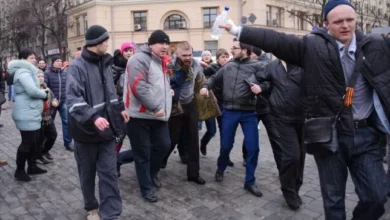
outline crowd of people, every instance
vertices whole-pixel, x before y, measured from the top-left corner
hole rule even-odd
[[[104,27],[97,25],[90,27],[85,36],[85,45],[76,58],[69,64],[58,57],[53,57],[51,66],[47,68],[44,60],[39,60],[37,68],[35,53],[27,49],[20,52],[19,59],[9,62],[7,72],[8,100],[13,102],[12,117],[21,135],[21,143],[17,151],[15,180],[29,182],[32,175],[47,173],[36,163],[47,164],[54,160],[50,152],[58,136],[54,122],[57,111],[61,115],[64,149],[74,152],[88,220],[115,220],[119,218],[122,208],[118,179],[122,165],[133,162],[142,197],[149,202],[158,202],[156,190],[162,188],[159,171],[166,168],[171,153],[177,146],[182,163],[187,164],[187,180],[199,185],[207,184],[200,174],[200,153],[207,156],[207,146],[219,128],[220,149],[214,181],[223,182],[226,168],[235,164],[229,159],[239,124],[244,134],[242,149],[246,175],[243,186],[245,190],[257,197],[264,195],[257,186],[255,174],[260,151],[258,125],[260,121],[264,124],[270,141],[280,181],[281,190],[288,206],[297,211],[303,203],[299,193],[304,180],[305,154],[312,154],[317,164],[326,220],[346,220],[345,203],[345,189],[349,171],[360,201],[353,212],[353,219],[378,219],[384,214],[384,205],[390,192],[390,172],[386,175],[382,162],[383,152],[379,140],[390,133],[390,86],[390,39],[379,35],[365,35],[356,29],[356,11],[347,0],[333,0],[326,4],[323,11],[325,26],[301,38],[267,29],[236,26],[232,23],[219,26],[235,37],[230,52],[222,48],[217,51],[215,63],[211,58],[211,51],[202,52],[202,62],[193,58],[193,49],[190,42],[179,42],[173,55],[169,56],[170,37],[163,30],[156,30],[150,35],[147,44],[137,48],[134,42],[124,42],[113,56],[107,53],[109,34]],[[201,121],[205,121],[207,131],[202,138],[198,137]],[[95,184],[96,172],[99,177],[99,202],[95,196]],[[126,135],[130,139],[131,149],[121,150]],[[262,51],[273,54],[278,59],[270,60]],[[0,161],[0,166],[7,162]]]

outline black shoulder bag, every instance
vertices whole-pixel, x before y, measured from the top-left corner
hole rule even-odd
[[[303,130],[304,139],[303,137],[305,147],[308,154],[319,154],[324,156],[328,155],[337,154],[339,147],[338,141],[337,122],[339,121],[343,111],[345,107],[349,107],[352,105],[352,101],[354,89],[353,89],[357,81],[357,79],[360,73],[360,69],[363,62],[363,53],[364,52],[360,51],[355,67],[354,72],[351,77],[349,85],[344,96],[344,102],[338,111],[335,117],[320,117],[307,119],[304,123]]]

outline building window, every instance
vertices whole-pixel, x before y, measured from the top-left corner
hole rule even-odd
[[[271,6],[268,6],[267,4],[266,9],[266,18],[267,26],[271,26]]]
[[[84,34],[86,34],[88,29],[88,16],[86,15],[83,16],[84,26]]]
[[[176,14],[172,14],[174,15],[170,15],[165,21],[164,24],[164,28],[165,30],[174,29],[185,29],[187,28],[185,18],[180,15]]]
[[[137,12],[133,12],[134,30],[137,31],[147,31],[147,11],[141,11]]]
[[[209,50],[212,54],[212,56],[216,56],[216,53],[218,49],[218,41],[206,41],[204,42],[205,50]]]
[[[318,14],[313,14],[312,16],[313,24],[318,26],[319,25],[321,20],[321,16]]]
[[[282,17],[284,10],[283,8],[279,7],[271,6],[267,5],[266,8],[266,14],[267,26],[279,27],[283,27],[283,21]]]
[[[81,35],[80,30],[80,19],[78,16],[76,19],[76,35],[79,36]]]
[[[212,8],[203,8],[203,18],[204,28],[211,28],[213,25],[217,16],[217,12],[218,8],[216,7]]]
[[[298,11],[297,14],[297,26],[298,30],[306,30],[306,22],[304,18],[306,17],[306,13],[301,11]]]

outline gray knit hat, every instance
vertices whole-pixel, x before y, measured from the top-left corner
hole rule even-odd
[[[88,29],[86,35],[85,33],[86,46],[95,46],[99,44],[100,44],[108,39],[109,39],[109,35],[106,29],[103,27],[99,25],[94,25],[89,28]]]

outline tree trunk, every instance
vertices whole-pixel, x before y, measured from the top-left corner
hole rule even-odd
[[[41,29],[42,37],[40,37],[40,40],[39,38],[41,45],[41,52],[43,57],[42,57],[46,62],[45,47],[45,38],[46,30],[43,25],[42,27],[41,25]]]

